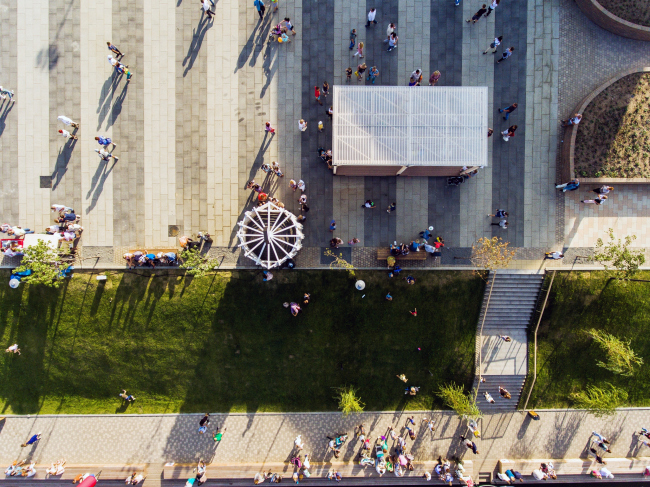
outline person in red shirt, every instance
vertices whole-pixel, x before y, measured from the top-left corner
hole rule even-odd
[[[321,105],[323,105],[322,101],[321,100],[321,94],[320,90],[318,86],[315,86],[314,89],[314,94],[317,102]]]

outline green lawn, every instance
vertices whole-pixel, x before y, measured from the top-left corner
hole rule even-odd
[[[469,388],[473,378],[475,334],[484,285],[482,280],[469,272],[414,272],[415,286],[397,278],[389,279],[386,272],[356,272],[367,283],[363,293],[353,288],[354,280],[342,271],[295,271],[276,272],[273,281],[263,284],[260,272],[225,272],[199,279],[185,278],[181,272],[137,273],[111,272],[107,281],[97,281],[94,275],[79,272],[58,290],[21,286],[16,291],[8,287],[8,272],[0,272],[0,335],[3,349],[17,341],[23,355],[0,354],[0,408],[3,413],[72,413],[242,411],[312,411],[337,409],[333,387],[355,385],[368,410],[442,407],[435,393],[441,383],[453,380]],[[304,292],[312,293],[312,302],[295,318],[281,305],[285,301],[299,300]],[[395,376],[406,373],[410,385],[422,386],[421,393],[413,399],[403,395],[404,385]],[[123,387],[138,398],[129,408],[121,406],[118,394]],[[389,289],[395,299],[390,303],[383,298]],[[417,318],[407,313],[417,306]]]
[[[625,389],[629,396],[629,404],[633,406],[650,406],[650,282],[628,282],[626,286],[609,279],[606,272],[558,272],[552,290],[538,335],[538,379],[528,407],[566,407],[571,405],[568,397],[570,393],[583,390],[590,384],[597,385],[608,382]],[[644,359],[644,364],[635,376],[627,378],[612,373],[596,365],[597,359],[606,360],[601,354],[600,347],[582,332],[591,328],[602,329],[620,338],[631,339],[631,348]],[[650,280],[650,272],[642,272],[636,278]],[[530,338],[531,372],[532,368],[532,332]]]

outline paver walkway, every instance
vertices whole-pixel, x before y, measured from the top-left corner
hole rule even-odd
[[[351,434],[355,425],[363,422],[371,435],[385,434],[389,425],[403,427],[409,412],[385,412],[381,413],[364,413],[356,417],[343,418],[339,413],[235,414],[211,415],[211,425],[221,425],[227,428],[221,443],[215,444],[210,436],[197,434],[199,415],[138,415],[9,417],[0,431],[0,463],[7,464],[15,459],[28,457],[39,463],[47,463],[64,457],[72,464],[116,464],[145,463],[159,466],[166,462],[189,463],[202,458],[214,464],[265,464],[289,461],[296,435],[301,434],[305,445],[305,452],[312,453],[312,462],[333,462],[333,457],[327,450],[326,436],[337,432],[346,431]],[[449,412],[420,412],[415,414],[418,436],[415,442],[407,441],[418,462],[445,456],[463,455],[474,462],[474,473],[493,470],[499,458],[575,458],[584,456],[591,432],[595,430],[611,439],[612,457],[647,456],[650,452],[638,442],[634,433],[647,423],[650,409],[621,409],[613,418],[597,419],[581,411],[541,411],[541,422],[533,421],[521,412],[488,415],[482,419],[478,455],[466,454],[457,437],[468,430]],[[343,450],[339,461],[352,462],[359,445],[352,437]],[[433,417],[438,427],[433,435],[427,434],[421,423],[422,417]],[[20,444],[36,432],[44,433],[42,439],[31,447],[21,448]]]

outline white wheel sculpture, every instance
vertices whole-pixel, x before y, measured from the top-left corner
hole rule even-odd
[[[289,259],[294,257],[302,246],[301,242],[304,237],[302,226],[291,212],[277,206],[270,201],[263,205],[246,212],[243,220],[238,222],[239,228],[237,235],[240,241],[239,247],[243,248],[245,256],[255,261],[256,264],[269,269],[280,266]]]

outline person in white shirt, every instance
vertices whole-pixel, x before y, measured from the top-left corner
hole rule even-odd
[[[494,40],[490,45],[483,53],[483,54],[487,54],[489,52],[496,53],[498,47],[501,43],[503,40],[503,36],[499,36],[494,38]]]
[[[80,127],[79,123],[75,122],[71,119],[69,117],[63,116],[58,116],[57,119],[66,125],[71,126],[75,128],[79,128]]]
[[[553,251],[555,252],[549,252],[545,253],[545,259],[559,260],[560,259],[564,258],[564,254],[562,252],[558,251]]]
[[[561,120],[561,122],[562,126],[566,126],[577,125],[579,124],[582,118],[581,114],[575,113],[574,117],[570,118],[567,120]]]
[[[98,153],[102,159],[102,160],[107,161],[111,159],[109,158],[113,158],[116,162],[120,159],[109,152],[103,149],[94,149],[94,151]]]
[[[485,12],[485,17],[488,17],[495,8],[499,5],[500,1],[501,0],[492,0],[492,1],[488,7],[488,9],[486,13]]]
[[[394,23],[389,23],[388,27],[387,28],[387,38],[382,42],[387,43],[392,33],[395,32],[396,27]]]
[[[372,24],[377,24],[377,21],[375,20],[376,14],[376,10],[375,8],[371,8],[368,14],[367,19],[368,17],[368,23],[367,21],[366,27],[368,27]]]
[[[59,135],[63,136],[64,138],[69,139],[77,140],[79,138],[68,131],[63,129],[59,129],[58,131]]]
[[[300,118],[298,126],[300,131],[303,132],[307,130],[307,123],[305,120],[301,119]]]
[[[298,185],[297,183],[297,188],[301,190],[301,192],[304,192],[306,188],[306,186],[303,180],[299,180]]]

